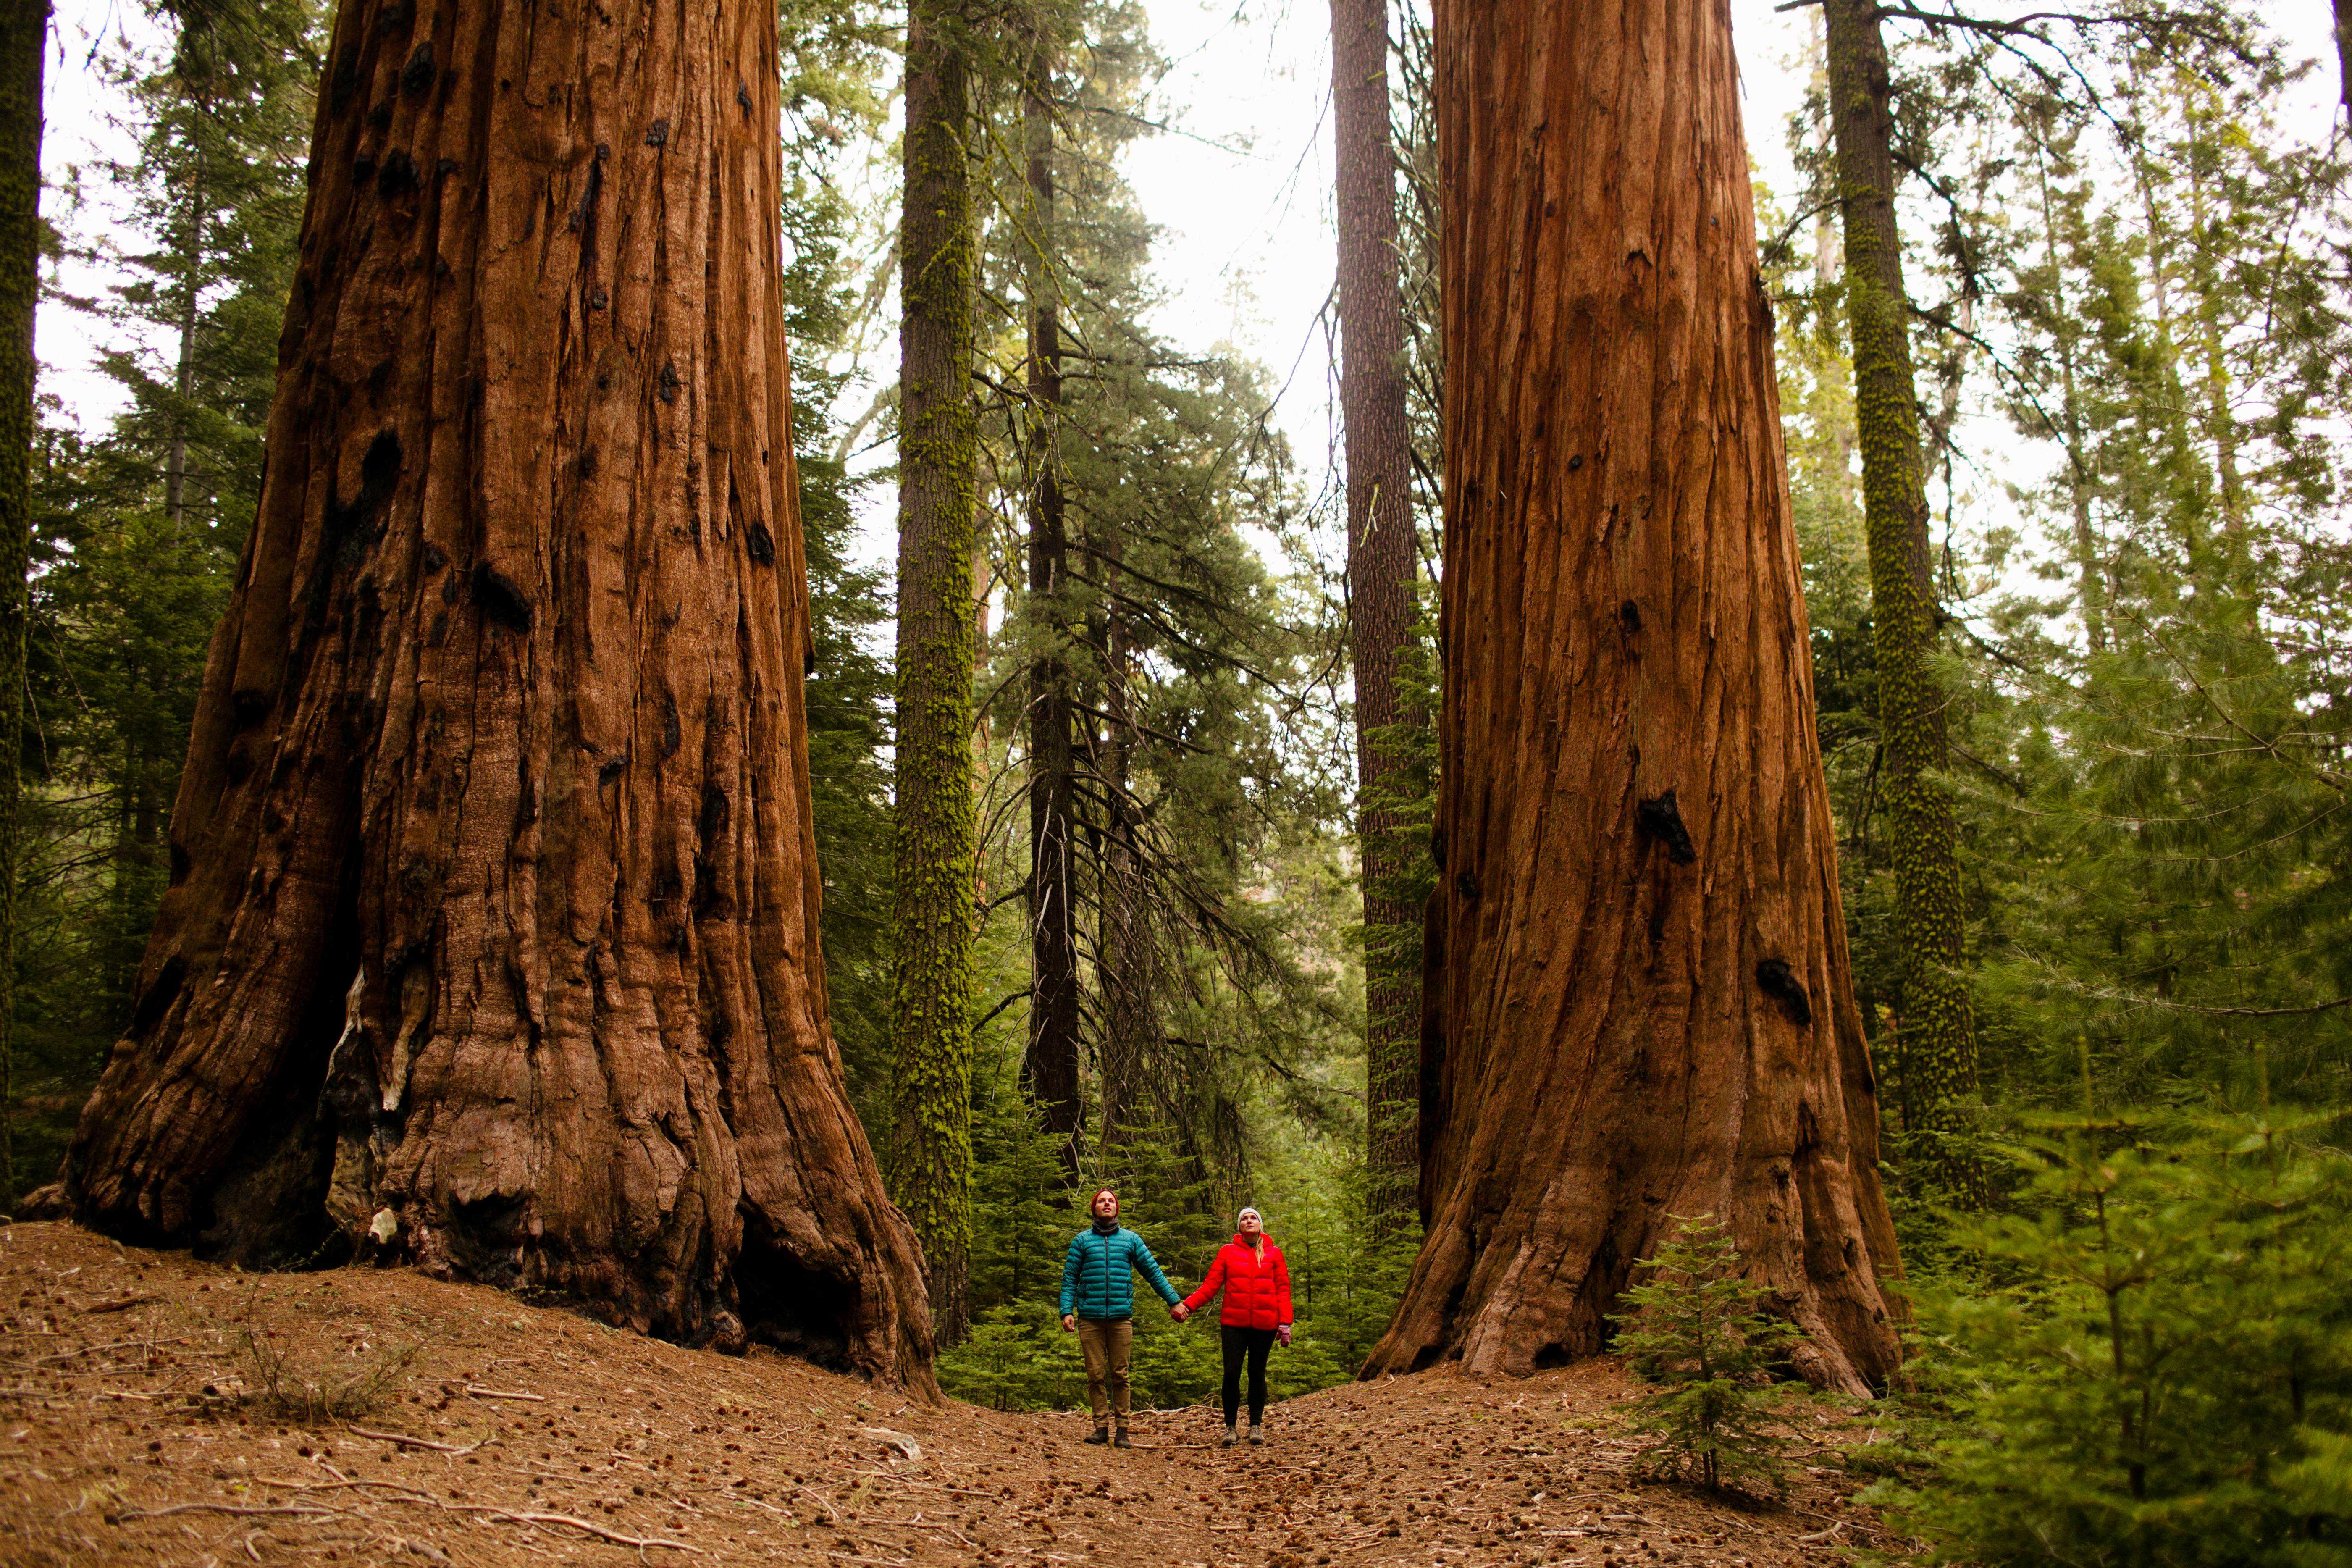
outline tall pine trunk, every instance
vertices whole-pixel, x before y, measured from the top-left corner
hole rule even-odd
[[[1906,1097],[1916,1129],[1939,1136],[1928,1157],[1938,1182],[1955,1194],[1975,1194],[1981,1181],[1964,1152],[1945,1140],[1963,1131],[1978,1086],[1978,1061],[1965,949],[1965,915],[1953,805],[1945,784],[1947,697],[1935,667],[1943,614],[1936,602],[1918,405],[1909,335],[1910,317],[1895,211],[1888,63],[1874,0],[1828,0],[1825,6],[1830,96],[1843,231],[1845,276],[1859,436],[1883,760],[1879,774],[1895,874]]]
[[[1900,1353],[1880,1283],[1897,1265],[1877,1175],[1871,1067],[1851,985],[1777,405],[1770,317],[1759,268],[1727,14],[1712,0],[1536,0],[1513,7],[1440,0],[1436,44],[1442,166],[1446,522],[1439,826],[1445,866],[1432,928],[1443,946],[1430,1065],[1440,1122],[1427,1144],[1431,1227],[1392,1326],[1367,1362],[1368,1375],[1457,1358],[1469,1372],[1520,1373],[1599,1351],[1630,1271],[1685,1215],[1716,1215],[1809,1339],[1797,1360],[1813,1382],[1858,1392],[1892,1375]]]
[[[1024,277],[1030,327],[1027,386],[1034,421],[1028,554],[1032,636],[1037,643],[1030,668],[1027,710],[1031,865],[1029,892],[1032,969],[1026,1075],[1069,1182],[1076,1180],[1084,1127],[1076,908],[1076,780],[1074,676],[1066,644],[1072,616],[1067,534],[1060,462],[1061,347],[1052,235],[1054,231],[1052,49],[1048,22],[1041,16],[1023,92],[1028,209],[1023,216]]]
[[[172,878],[142,967],[134,1018],[81,1118],[67,1173],[80,1215],[121,1235],[200,1245],[248,1266],[293,1263],[341,1238],[446,1276],[576,1294],[616,1322],[725,1348],[760,1338],[928,1389],[932,1345],[914,1235],[890,1204],[848,1099],[826,1016],[802,680],[811,649],[781,294],[774,10],[415,8],[403,0],[347,0],[338,13],[318,112],[299,268],[282,335],[262,502],[210,654],[171,832]]]
[[[13,1204],[15,1194],[13,1131],[16,1106],[14,1017],[17,905],[22,845],[22,783],[20,773],[25,710],[31,534],[30,461],[34,439],[35,331],[39,248],[38,200],[47,0],[0,0],[6,6],[0,26],[0,1210]]]
[[[971,590],[977,425],[970,392],[975,253],[967,150],[969,63],[953,10],[932,0],[919,0],[910,11],[907,52],[902,271],[901,384],[896,766],[897,948],[893,1178],[894,1193],[922,1240],[936,1324],[944,1342],[960,1340],[969,1319],[971,1019],[976,835],[971,731],[974,614]]]
[[[1400,767],[1389,731],[1400,723],[1426,721],[1399,701],[1400,656],[1412,637],[1415,562],[1393,159],[1390,132],[1386,0],[1332,0],[1339,305],[1342,333],[1341,396],[1347,476],[1349,622],[1354,672],[1360,837],[1367,950],[1367,1160],[1381,1190],[1375,1205],[1383,1215],[1402,1207],[1417,1165],[1416,1072],[1419,1013],[1419,910],[1394,890],[1404,864],[1399,816],[1391,802]]]

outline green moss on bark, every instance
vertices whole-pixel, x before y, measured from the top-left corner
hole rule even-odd
[[[945,12],[918,0],[908,31],[902,264],[900,497],[896,742],[896,1041],[890,1171],[893,1194],[922,1241],[935,1330],[942,1345],[959,1342],[967,1325],[971,1150],[970,1107],[975,823],[970,732],[973,649],[971,584],[978,429],[970,391],[975,247],[966,147],[969,64]]]

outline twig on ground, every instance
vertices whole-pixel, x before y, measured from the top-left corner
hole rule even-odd
[[[545,1396],[529,1393],[496,1390],[468,1384],[464,1385],[464,1392],[467,1394],[478,1398],[511,1400],[541,1403],[545,1402]]]

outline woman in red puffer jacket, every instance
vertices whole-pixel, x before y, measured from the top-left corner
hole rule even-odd
[[[1202,1286],[1171,1312],[1181,1321],[1223,1289],[1223,1302],[1220,1316],[1223,1356],[1223,1406],[1225,1423],[1224,1446],[1237,1442],[1236,1420],[1244,1361],[1249,1373],[1250,1443],[1263,1443],[1262,1415],[1267,1398],[1265,1370],[1271,1346],[1277,1341],[1287,1347],[1291,1340],[1293,1317],[1289,1277],[1283,1253],[1264,1232],[1262,1217],[1254,1207],[1244,1207],[1238,1216],[1236,1237],[1220,1249]]]

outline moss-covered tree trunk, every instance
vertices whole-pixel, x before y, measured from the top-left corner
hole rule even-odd
[[[333,23],[296,281],[282,333],[261,504],[209,657],[170,836],[173,871],[142,971],[134,1015],[79,1122],[67,1179],[81,1215],[121,1235],[200,1244],[248,1266],[298,1263],[339,1242],[452,1277],[576,1295],[616,1322],[725,1348],[760,1338],[927,1388],[932,1345],[914,1235],[886,1195],[828,1029],[802,679],[811,648],[782,300],[777,40],[773,8],[414,6],[405,0],[344,0]]]
[[[966,144],[970,67],[956,13],[933,0],[917,0],[910,12],[907,47],[902,255],[901,392],[896,736],[896,1055],[891,1172],[895,1194],[921,1238],[935,1322],[944,1342],[959,1340],[969,1320],[971,1020],[975,824],[971,725],[973,640],[972,570],[977,425],[970,391],[975,251]]]
[[[17,889],[22,841],[20,760],[23,743],[31,534],[30,463],[34,435],[34,335],[39,249],[38,199],[47,0],[0,0],[0,1211],[13,1203],[16,1190],[13,1137],[15,1114],[14,1027]]]
[[[1978,1089],[1977,1052],[1965,947],[1965,914],[1953,804],[1944,781],[1948,697],[1936,668],[1942,616],[1936,600],[1919,418],[1895,194],[1890,75],[1874,0],[1826,0],[1830,87],[1863,482],[1882,746],[1881,791],[1895,874],[1906,1083],[1915,1127],[1937,1138],[1928,1156],[1938,1183],[1959,1195],[1975,1194],[1981,1179],[1952,1136],[1962,1131]]]
[[[1388,799],[1398,790],[1394,725],[1426,721],[1399,700],[1400,656],[1412,637],[1415,562],[1393,155],[1390,130],[1388,9],[1384,0],[1332,0],[1338,286],[1342,355],[1340,384],[1346,460],[1349,634],[1353,658],[1363,918],[1367,931],[1367,1158],[1379,1189],[1375,1208],[1384,1215],[1406,1205],[1417,1168],[1417,1067],[1420,1000],[1419,909],[1394,891],[1405,858],[1399,816]]]
[[[1074,673],[1065,643],[1072,610],[1066,510],[1059,448],[1062,375],[1054,232],[1054,57],[1049,19],[1042,15],[1023,88],[1028,206],[1021,216],[1029,331],[1026,384],[1034,419],[1028,515],[1030,635],[1034,643],[1027,696],[1032,988],[1029,1008],[1025,1073],[1048,1130],[1055,1135],[1066,1179],[1075,1182],[1084,1131],[1077,944]]]
[[[1426,1144],[1430,1229],[1391,1327],[1368,1360],[1368,1375],[1457,1358],[1467,1372],[1519,1373],[1599,1351],[1633,1264],[1672,1233],[1675,1215],[1714,1215],[1807,1340],[1796,1360],[1814,1382],[1859,1392],[1893,1375],[1900,1352],[1881,1283],[1897,1268],[1892,1225],[1876,1177],[1876,1106],[1844,933],[1773,365],[1773,327],[1759,268],[1727,11],[1714,0],[1529,0],[1509,6],[1443,0],[1436,11],[1446,491],[1440,822],[1444,878],[1430,923],[1443,996],[1427,1042],[1439,1122]]]

